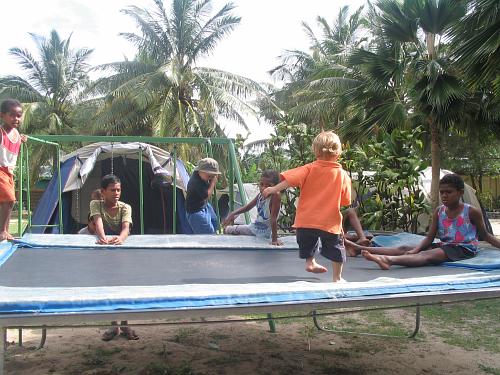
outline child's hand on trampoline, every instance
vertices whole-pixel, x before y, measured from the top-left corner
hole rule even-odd
[[[232,225],[236,217],[236,215],[232,214],[229,214],[223,222],[222,224],[224,228],[225,227],[229,225]]]

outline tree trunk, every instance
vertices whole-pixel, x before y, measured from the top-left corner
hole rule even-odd
[[[429,125],[431,130],[431,165],[432,169],[431,192],[431,202],[433,211],[438,205],[439,203],[439,191],[440,169],[440,141],[438,125],[433,121],[431,120]]]

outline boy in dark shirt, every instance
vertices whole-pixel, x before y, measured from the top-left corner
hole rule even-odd
[[[214,234],[218,228],[218,222],[216,214],[208,200],[214,191],[218,176],[220,175],[218,162],[211,158],[206,158],[199,161],[188,183],[187,189],[186,204],[187,220],[194,234]]]

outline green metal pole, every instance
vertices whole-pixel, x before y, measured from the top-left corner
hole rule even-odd
[[[140,148],[139,151],[139,183],[140,205],[140,234],[144,234],[143,205],[144,194],[143,187],[143,168],[142,164],[143,156],[142,148]]]
[[[234,146],[232,139],[228,145],[229,150],[231,159],[234,166],[236,180],[237,180],[238,186],[240,193],[242,207],[243,206],[247,204],[246,190],[245,192],[244,187],[242,181],[239,165],[236,158],[236,154]],[[248,212],[245,212],[244,215],[245,215],[245,219],[247,224],[250,224],[250,216]]]
[[[215,207],[215,210],[217,218],[218,225],[220,228],[220,222],[221,224],[217,195],[217,190],[215,186],[214,189],[212,201]],[[206,139],[207,153],[209,157],[213,158],[213,153],[212,144],[210,139]]]
[[[57,156],[56,160],[57,164],[58,184],[58,205],[59,227],[59,234],[63,234],[64,229],[63,228],[63,220],[62,215],[63,217],[62,202],[62,188],[61,167],[60,169],[61,165],[60,157],[61,157],[60,147],[58,144],[56,147]]]
[[[30,188],[30,184],[29,163],[29,151],[28,146],[24,143],[26,154],[25,160],[26,168],[26,185],[27,195],[26,199],[27,205],[27,228],[31,228],[31,205]]]
[[[19,185],[18,210],[18,235],[19,237],[21,233],[22,223],[22,215],[23,197],[22,197],[24,173],[23,174],[24,164],[24,145],[22,145],[20,150],[19,165],[19,173],[18,177],[19,181]]]
[[[177,201],[176,196],[177,198],[177,184],[176,180],[177,173],[176,169],[177,169],[176,163],[177,155],[177,147],[175,144],[173,147],[173,151],[172,155],[173,159],[173,221],[172,228],[173,234],[176,234],[177,207],[176,206]]]
[[[229,196],[229,208],[230,212],[234,211],[234,165],[231,158],[229,154],[228,155],[228,162],[229,168],[228,172]]]

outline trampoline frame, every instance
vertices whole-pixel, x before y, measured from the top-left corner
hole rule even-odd
[[[348,298],[337,300],[323,300],[299,302],[254,304],[180,309],[163,309],[111,311],[99,312],[15,314],[0,314],[0,337],[6,338],[6,329],[19,328],[39,328],[43,329],[60,328],[103,327],[108,325],[97,325],[91,323],[103,320],[115,321],[128,320],[161,320],[185,318],[201,318],[261,313],[267,314],[267,318],[234,320],[229,319],[193,322],[151,322],[135,324],[135,326],[148,325],[204,324],[211,323],[231,323],[245,321],[280,319],[280,317],[272,317],[273,313],[296,311],[307,312],[302,317],[312,317],[316,328],[322,331],[337,333],[352,333],[360,335],[365,333],[345,331],[329,330],[320,326],[317,320],[318,316],[335,315],[353,311],[321,312],[321,310],[332,309],[358,308],[355,312],[362,312],[376,309],[381,310],[410,307],[416,307],[416,326],[410,338],[414,337],[418,332],[420,325],[420,306],[444,304],[500,298],[500,288],[496,288],[473,289],[448,292],[425,292]],[[4,343],[0,355],[0,375],[4,375],[5,352],[6,348]]]

